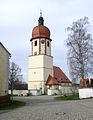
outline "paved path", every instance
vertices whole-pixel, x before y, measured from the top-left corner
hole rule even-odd
[[[8,112],[8,111],[4,113],[5,112],[1,112],[0,116],[0,120],[93,120],[93,99],[82,100],[72,101],[58,101],[54,100],[52,96],[32,96],[30,97],[17,97],[14,99],[21,100],[22,100],[26,102],[28,104],[25,107],[19,108]]]

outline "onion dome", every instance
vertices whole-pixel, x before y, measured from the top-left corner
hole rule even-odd
[[[38,20],[38,26],[34,27],[32,31],[32,39],[31,40],[38,38],[47,38],[51,40],[50,37],[50,30],[45,26],[44,25],[44,20],[41,14]]]

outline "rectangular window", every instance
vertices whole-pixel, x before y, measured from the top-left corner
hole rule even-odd
[[[34,46],[37,46],[37,41],[35,41],[34,44]]]
[[[49,41],[47,41],[47,45],[49,48]]]

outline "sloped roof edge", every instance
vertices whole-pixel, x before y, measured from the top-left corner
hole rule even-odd
[[[11,58],[11,54],[9,52],[1,42],[0,40],[1,47],[2,46],[9,55]]]

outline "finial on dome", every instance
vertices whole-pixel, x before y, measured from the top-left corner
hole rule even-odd
[[[40,17],[42,17],[42,10],[40,10]]]
[[[40,16],[38,20],[38,25],[44,25],[44,20],[42,16],[42,10],[40,10]]]

